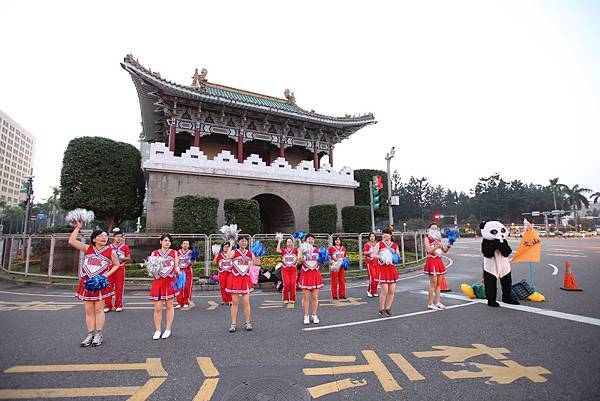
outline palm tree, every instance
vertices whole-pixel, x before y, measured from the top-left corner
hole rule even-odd
[[[561,184],[562,190],[566,196],[565,201],[570,205],[572,209],[574,214],[575,223],[576,227],[579,223],[577,210],[581,210],[582,206],[589,207],[589,202],[585,194],[593,191],[587,188],[580,188],[578,184],[575,185],[571,188],[565,185]]]
[[[557,203],[557,193],[560,193],[561,187],[562,184],[558,184],[559,178],[557,177],[549,180],[550,184],[550,188],[552,189],[553,198],[554,206],[554,210],[558,210]],[[560,228],[559,227],[559,214],[555,215],[555,221],[556,229]]]
[[[60,192],[60,187],[52,186],[51,188],[52,192],[52,196],[48,198],[47,202],[51,205],[51,217],[50,226],[53,227],[55,223],[55,217],[57,213],[60,206],[60,198],[59,200]]]
[[[596,202],[597,204],[600,199],[600,192],[596,192],[590,195],[590,199],[593,199],[594,205]]]

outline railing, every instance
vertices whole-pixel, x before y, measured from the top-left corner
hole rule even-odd
[[[11,274],[52,279],[78,279],[84,254],[68,245],[69,234],[53,234],[51,235],[8,235],[0,236],[0,269]],[[152,251],[159,248],[159,234],[132,234],[125,234],[125,242],[131,249],[131,260],[126,279],[130,281],[150,281],[153,279],[146,276],[144,268],[134,264],[143,262]],[[331,246],[335,237],[339,235],[354,266],[358,261],[358,270],[364,270],[365,257],[363,247],[368,238],[369,233],[339,233],[329,234],[319,233],[315,235],[315,246]],[[190,246],[200,249],[200,260],[206,277],[210,274],[213,256],[211,249],[213,244],[221,244],[223,240],[221,234],[172,234],[174,247],[179,247],[182,241],[189,240]],[[402,258],[400,265],[405,266],[410,263],[420,262],[425,258],[424,241],[424,232],[393,232],[394,240],[398,244]],[[250,237],[251,244],[258,240],[265,245],[266,250],[262,265],[266,268],[272,268],[280,260],[280,256],[276,251],[277,241],[274,234],[257,234]],[[89,236],[80,235],[79,240],[89,243]],[[288,238],[292,238],[291,234],[284,234],[284,241]],[[286,242],[282,242],[282,249]]]

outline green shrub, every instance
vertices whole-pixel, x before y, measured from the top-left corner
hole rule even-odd
[[[173,205],[173,233],[195,233],[210,234],[216,232],[217,228],[217,212],[219,201],[215,198],[190,195],[175,198]]]
[[[371,227],[370,208],[369,206],[347,206],[342,209],[342,224],[344,232],[349,233],[355,233],[370,232]]]
[[[309,208],[309,230],[313,233],[332,233],[336,232],[337,220],[337,205],[333,204],[324,204],[320,205],[316,205]]]
[[[226,224],[236,224],[242,233],[253,235],[259,233],[261,229],[260,210],[259,203],[253,199],[226,199],[224,203],[224,211]]]

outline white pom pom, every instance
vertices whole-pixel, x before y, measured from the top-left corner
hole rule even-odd
[[[282,241],[284,236],[283,233],[279,232],[276,232],[275,235],[277,241]]]
[[[383,264],[388,265],[392,265],[393,263],[393,257],[391,251],[387,248],[386,248],[380,251],[380,259]]]
[[[314,253],[314,247],[308,243],[304,241],[300,247],[300,249],[302,254],[307,255]]]
[[[211,248],[213,255],[215,255],[219,254],[220,250],[221,250],[221,246],[217,244],[213,244]]]
[[[228,241],[232,239],[237,242],[238,236],[238,235],[241,230],[238,230],[237,224],[232,224],[230,225],[225,225],[223,226],[218,230],[222,233],[224,240]]]
[[[161,269],[163,265],[163,259],[157,256],[149,256],[146,261],[145,263],[148,274],[151,278],[157,276]]]
[[[92,222],[95,218],[94,211],[89,211],[85,209],[80,208],[76,208],[76,209],[69,211],[66,216],[65,219],[69,224],[73,225],[78,222],[82,222],[82,225],[86,225]]]

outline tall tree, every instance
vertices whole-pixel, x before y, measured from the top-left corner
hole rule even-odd
[[[577,184],[570,188],[566,185],[562,185],[562,189],[566,196],[565,200],[571,207],[573,211],[574,215],[575,225],[579,224],[579,219],[578,212],[583,206],[587,207],[589,206],[589,202],[587,198],[584,194],[592,192],[592,190],[587,188],[582,188]]]
[[[600,192],[596,192],[590,195],[590,199],[592,199],[595,205],[600,199]]]
[[[60,188],[60,203],[62,208],[69,209],[80,207],[93,210],[98,218],[105,220],[109,230],[123,221],[136,219],[142,214],[145,191],[145,181],[143,172],[141,168],[141,154],[133,145],[100,137],[82,137],[71,140],[67,147],[63,159]]]

